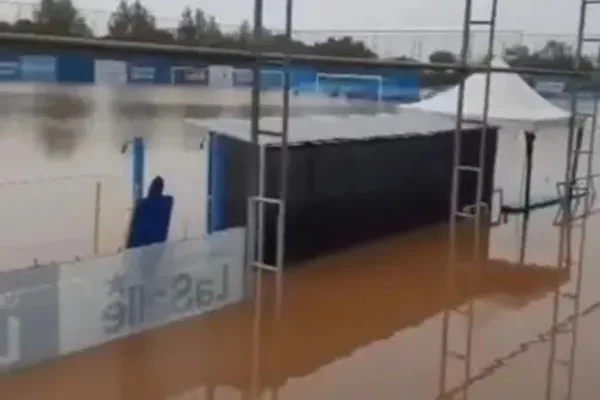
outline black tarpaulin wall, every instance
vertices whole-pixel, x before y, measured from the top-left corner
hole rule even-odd
[[[300,144],[290,148],[290,167],[286,231],[286,262],[297,261],[344,248],[351,245],[446,220],[449,214],[449,203],[451,187],[453,147],[453,130],[429,135],[408,135],[360,140]],[[487,136],[483,201],[489,202],[492,194],[497,138],[497,129],[492,129]],[[266,155],[266,195],[276,197],[279,186],[278,176],[280,151],[278,147],[268,147]],[[464,130],[462,138],[462,165],[478,165],[481,130]],[[472,172],[462,172],[460,201],[461,207],[475,202],[477,175]],[[266,217],[265,256],[272,263],[275,247],[276,211],[271,207]]]
[[[430,134],[403,135],[357,140],[345,140],[303,143],[290,145],[288,202],[286,220],[286,264],[344,248],[362,242],[447,220],[452,176],[453,130]],[[276,145],[265,148],[266,173],[265,178],[266,197],[277,197],[279,189],[279,173],[280,149]],[[485,164],[483,201],[490,201],[493,185],[496,153],[497,129],[488,129]],[[227,214],[239,216],[245,212],[245,179],[237,179],[227,178]],[[462,165],[478,165],[481,130],[469,129],[462,134]],[[272,264],[275,258],[276,226],[276,206],[265,205],[265,261]],[[460,199],[461,206],[475,203],[476,173],[462,172]],[[251,147],[249,143],[230,138],[238,156],[228,155],[230,169],[244,168]],[[234,220],[227,226],[239,226],[239,217]]]

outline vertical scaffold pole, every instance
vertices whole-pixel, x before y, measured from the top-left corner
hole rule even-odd
[[[289,50],[285,52],[286,58],[283,65],[284,71],[283,94],[282,124],[281,139],[280,162],[280,172],[279,195],[280,203],[277,224],[276,263],[277,267],[276,284],[276,307],[278,314],[281,310],[283,293],[283,266],[285,259],[286,206],[287,204],[288,179],[289,159],[289,150],[288,146],[290,107],[290,98],[292,82],[292,76],[290,71]],[[292,38],[293,16],[293,0],[286,0],[285,19],[285,35],[287,42],[291,42]]]
[[[461,141],[465,86],[464,79],[461,79],[458,89],[458,93],[456,119],[456,125],[454,134],[453,151],[452,189],[450,203],[449,240],[449,262],[447,274],[447,282],[449,287],[450,301],[453,301],[454,279],[454,269],[457,249],[456,248],[458,216],[456,212],[459,202],[459,180],[460,170],[458,169],[461,159]],[[449,326],[450,322],[451,310],[445,310],[443,317],[442,325],[441,364],[439,380],[439,396],[441,400],[445,398],[447,382],[447,367],[449,350],[448,345]],[[460,61],[463,67],[467,63],[467,59],[470,46],[470,23],[472,12],[472,0],[465,0],[462,42],[461,54]]]
[[[246,281],[248,285],[254,280],[254,271],[253,264],[256,258],[257,244],[261,239],[259,233],[259,227],[263,221],[257,221],[256,214],[257,212],[255,198],[259,196],[260,166],[259,136],[261,104],[260,102],[261,74],[261,68],[257,50],[257,46],[262,35],[263,5],[263,0],[254,0],[253,26],[254,24],[253,38],[254,44],[253,48],[256,53],[256,59],[252,67],[252,79],[250,113],[250,140],[253,150],[247,166],[247,190],[248,200],[246,232],[246,250],[245,254],[246,274]],[[257,294],[250,291],[253,295]]]
[[[252,164],[253,170],[249,171],[248,228],[247,247],[246,258],[249,271],[256,271],[256,280],[262,279],[262,271],[275,272],[275,290],[276,294],[275,305],[278,314],[281,308],[283,285],[283,267],[285,256],[285,201],[288,185],[288,139],[290,104],[290,90],[291,86],[289,52],[287,53],[283,64],[282,103],[282,113],[281,130],[265,130],[260,127],[261,63],[262,54],[256,52],[256,62],[253,70],[251,135],[253,147],[258,153],[258,157],[253,157]],[[279,185],[273,197],[268,197],[268,193],[273,193],[275,188],[267,187],[266,177],[267,159],[266,154],[267,150],[260,140],[261,136],[275,137],[279,139]],[[276,208],[274,265],[266,264],[264,255],[265,223],[272,223],[272,219],[265,212],[265,206]],[[286,5],[286,37],[291,40],[292,32],[292,2],[288,1]],[[260,46],[262,28],[261,13],[255,12],[257,26],[255,30],[256,45]],[[259,11],[262,7],[261,2],[257,0],[256,7]]]
[[[571,80],[570,95],[570,115],[568,127],[567,141],[565,163],[565,192],[562,201],[562,224],[569,224],[572,218],[572,199],[574,180],[574,176],[578,173],[572,169],[575,169],[575,158],[579,156],[579,152],[574,150],[574,142],[579,120],[578,115],[578,81]],[[577,36],[575,53],[573,59],[573,68],[576,72],[580,69],[583,46],[584,41],[587,5],[592,2],[589,0],[580,0],[579,17],[576,38]],[[559,263],[561,268],[570,266],[564,264],[563,260],[564,258],[563,254],[565,243],[570,243],[570,229],[560,229],[559,256]]]
[[[252,151],[247,167],[247,187],[248,203],[246,219],[246,245],[245,260],[246,282],[252,289],[251,294],[255,303],[252,337],[252,357],[250,395],[252,400],[258,396],[260,374],[259,370],[260,362],[260,348],[257,342],[260,338],[260,331],[262,296],[262,280],[260,267],[255,270],[254,265],[258,253],[262,254],[262,226],[264,222],[261,215],[257,218],[258,211],[257,207],[263,207],[255,200],[261,196],[262,164],[262,153],[260,148],[259,137],[261,113],[261,66],[258,47],[262,37],[263,29],[263,0],[254,0],[253,27],[253,47],[256,57],[252,69],[251,103],[250,108],[250,139]]]
[[[472,260],[468,267],[476,269],[467,273],[470,288],[475,284],[472,272],[478,274],[481,250],[481,236],[483,225],[483,211],[488,209],[483,202],[484,176],[489,113],[489,103],[491,87],[491,64],[494,54],[495,31],[498,0],[493,0],[489,20],[472,20],[472,0],[466,0],[465,6],[463,30],[463,40],[460,61],[465,70],[471,50],[470,38],[472,25],[489,25],[489,36],[486,58],[487,66],[484,93],[483,113],[481,120],[481,129],[478,166],[462,165],[461,157],[462,135],[465,97],[465,78],[459,85],[456,118],[456,127],[454,135],[454,147],[449,236],[450,248],[449,253],[448,282],[450,295],[454,292],[456,267],[458,248],[458,218],[474,218]],[[448,397],[447,382],[448,356],[452,354],[464,362],[464,381],[457,387],[463,387],[460,391],[463,399],[467,399],[471,372],[472,344],[472,335],[474,320],[474,300],[470,292],[466,310],[458,310],[450,309],[445,311],[443,319],[442,336],[442,359],[439,384],[440,398]],[[466,335],[464,352],[449,351],[448,341],[451,319],[453,312],[466,319]],[[461,172],[475,173],[477,177],[474,203],[467,207],[475,213],[467,213],[464,209],[460,211],[461,201],[460,196],[461,192],[460,177]]]
[[[256,270],[255,289],[255,308],[253,338],[252,386],[251,390],[252,400],[259,396],[260,365],[261,323],[261,310],[263,298],[262,289],[262,271],[275,272],[275,313],[278,318],[282,311],[283,285],[283,268],[285,256],[286,201],[288,186],[288,167],[289,161],[288,138],[289,126],[291,81],[290,70],[289,50],[287,48],[283,65],[282,110],[281,131],[265,131],[261,129],[260,124],[261,65],[259,52],[253,70],[251,135],[253,147],[258,150],[258,157],[253,157],[256,163],[249,179],[250,187],[256,190],[249,191],[248,212],[249,250],[247,254],[248,272]],[[277,198],[268,198],[266,192],[266,149],[260,145],[260,135],[273,136],[280,138],[279,179]],[[265,263],[263,258],[264,242],[265,206],[277,207],[276,230],[275,265],[269,265]],[[262,14],[263,4],[262,0],[255,0],[254,27],[254,33],[255,43],[260,45],[263,31],[262,22]],[[289,43],[292,38],[293,0],[286,0],[285,17],[285,36]],[[276,399],[278,394],[278,389],[274,387],[271,398]],[[254,255],[259,255],[257,260]]]

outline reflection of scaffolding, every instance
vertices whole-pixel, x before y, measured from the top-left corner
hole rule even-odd
[[[484,98],[483,123],[479,165],[475,166],[461,165],[460,145],[464,99],[464,82],[460,83],[457,110],[457,123],[455,135],[454,162],[450,218],[450,257],[448,270],[449,294],[453,295],[456,272],[461,269],[457,257],[457,226],[459,218],[474,219],[474,246],[472,263],[475,274],[469,273],[469,286],[473,287],[478,275],[483,214],[492,207],[482,202],[483,184],[483,162],[486,130],[488,119],[490,88],[490,72],[489,68],[486,72],[486,81]],[[469,296],[470,300],[466,305],[457,309],[446,310],[443,317],[441,366],[439,386],[439,398],[461,398],[466,400],[472,380],[472,357],[474,314],[474,296]],[[590,212],[593,188],[592,165],[597,107],[590,116],[592,121],[589,145],[588,149],[581,149],[581,133],[578,137],[578,143],[574,143],[574,137],[581,119],[577,114],[577,92],[574,86],[571,101],[571,114],[567,144],[564,189],[566,193],[565,200],[561,206],[560,233],[558,268],[571,268],[571,233],[573,217],[572,200],[574,192],[583,178],[577,178],[577,165],[580,155],[588,155],[587,175],[584,179],[585,202],[584,215]],[[464,19],[464,31],[461,61],[464,65],[468,59],[470,28],[473,24],[488,25],[490,29],[487,61],[492,59],[496,19],[497,0],[492,0],[491,16],[489,20],[483,21],[472,20],[471,0],[466,0]],[[473,205],[459,210],[460,180],[462,173],[477,173],[476,197]],[[557,286],[554,298],[552,348],[555,348],[556,328],[560,298],[570,299],[577,311],[579,306],[579,290],[582,276],[578,273],[576,293],[570,295],[562,294]],[[579,69],[583,42],[586,40],[584,34],[586,8],[589,3],[598,3],[593,0],[581,0],[581,12],[578,30],[578,42],[575,57],[575,70]],[[462,321],[465,328],[464,348],[456,350],[449,347],[450,327],[454,325],[453,320]],[[458,391],[448,389],[448,370],[452,364],[449,360],[455,360],[462,364],[463,378]],[[548,375],[550,381],[553,377],[556,352],[552,352]],[[569,375],[571,381],[574,349],[566,362],[571,368]],[[583,251],[583,237],[579,253],[578,265],[581,266]],[[582,236],[585,235],[585,217],[582,226]],[[575,342],[576,322],[572,330]],[[550,391],[546,400],[552,400]]]
[[[453,296],[457,269],[457,226],[459,218],[474,218],[474,237],[472,262],[468,263],[468,286],[471,290],[477,285],[480,256],[482,224],[483,219],[482,212],[492,208],[488,205],[484,205],[482,201],[486,138],[487,132],[491,79],[491,67],[486,72],[482,123],[483,127],[481,134],[478,166],[461,165],[461,143],[465,89],[465,79],[459,85],[455,135],[454,140],[454,159],[450,220],[450,255],[448,274],[449,294]],[[439,385],[440,398],[445,398],[448,390],[448,369],[452,364],[451,359],[462,363],[463,382],[469,382],[472,377],[472,352],[474,321],[474,296],[469,293],[467,305],[456,309],[447,309],[443,316],[441,355],[441,365]],[[463,30],[463,40],[460,61],[463,65],[467,64],[470,54],[470,47],[471,26],[476,25],[489,26],[489,40],[486,58],[489,64],[494,55],[494,45],[497,9],[498,0],[492,0],[490,16],[489,20],[476,20],[472,18],[472,0],[466,0]],[[476,174],[477,180],[475,203],[459,211],[460,179],[462,173]],[[465,330],[465,338],[462,349],[451,349],[449,344],[450,330],[456,319],[462,320]],[[453,393],[452,398],[457,394],[464,400],[468,398],[469,385],[467,383],[460,393]]]
[[[573,209],[568,213],[568,219],[563,221],[561,232],[565,232],[565,246],[561,246],[559,263],[575,274],[575,286],[573,292],[564,292],[560,286],[556,286],[553,297],[553,309],[550,333],[550,348],[547,372],[546,400],[552,400],[556,398],[571,400],[573,395],[574,374],[577,345],[578,326],[581,304],[581,290],[583,279],[583,270],[585,243],[587,231],[587,223],[595,198],[593,166],[593,159],[595,144],[595,132],[598,98],[595,98],[591,120],[592,126],[589,139],[588,150],[582,154],[587,154],[587,163],[584,177],[576,177],[576,165],[572,174],[575,182],[575,190],[581,190],[580,182],[583,182],[583,188],[587,193],[583,200],[583,209],[580,214]],[[575,257],[571,257],[571,240],[574,229],[579,231],[579,245]],[[566,393],[558,395],[556,385],[558,376],[562,373],[566,378]],[[558,344],[558,338],[564,338],[568,343],[568,354],[559,355]],[[563,322],[559,324],[559,315],[561,310],[565,310],[567,317]],[[583,0],[582,13],[585,21],[586,0]]]
[[[575,288],[573,292],[567,292],[563,291],[560,284],[555,287],[553,295],[552,319],[549,332],[550,340],[550,352],[547,370],[547,378],[545,400],[551,400],[558,398],[570,400],[572,395],[577,339],[577,332],[580,309],[580,300],[582,280],[583,262],[587,218],[584,217],[580,224],[571,219],[561,227],[561,231],[565,232],[568,239],[560,253],[559,264],[568,269],[572,277],[575,273]],[[566,373],[567,383],[567,394],[556,397],[557,372]],[[572,231],[577,228],[582,229],[577,253],[573,259],[571,255],[571,247]],[[563,337],[569,342],[568,353],[560,355],[557,349],[558,337]],[[564,308],[569,316],[560,322],[559,314]]]

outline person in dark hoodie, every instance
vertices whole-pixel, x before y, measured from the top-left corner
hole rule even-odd
[[[163,194],[164,186],[164,179],[160,176],[156,176],[150,184],[147,196],[138,201],[135,207],[129,230],[126,248],[134,248],[152,245],[158,243],[164,243],[167,239],[174,200],[172,196]]]

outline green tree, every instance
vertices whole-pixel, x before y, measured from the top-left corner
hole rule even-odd
[[[245,19],[239,26],[237,31],[234,36],[237,42],[240,46],[244,48],[249,46],[252,42],[254,37],[252,27],[250,23]]]
[[[315,43],[310,50],[311,53],[319,55],[328,56],[363,58],[373,58],[377,57],[377,54],[367,47],[367,46],[363,41],[357,40],[349,36],[338,38],[331,37],[326,40],[327,41]]]
[[[213,16],[208,16],[200,9],[196,9],[192,12],[192,8],[186,7],[183,12],[178,26],[176,32],[176,39],[178,43],[186,45],[207,46],[218,44],[221,40],[223,35],[216,20]]]
[[[128,4],[125,0],[121,0],[116,11],[112,14],[108,24],[108,37],[112,39],[148,42],[167,43],[174,42],[173,36],[166,30],[157,28],[156,23],[156,19],[152,13],[138,0],[134,1],[132,4]]]
[[[45,34],[75,36],[84,36],[88,37],[93,36],[91,29],[75,7],[71,0],[41,0],[37,10],[34,12],[33,21],[23,20],[19,20],[13,25],[13,30],[18,31]]]

